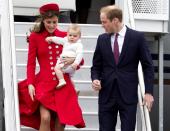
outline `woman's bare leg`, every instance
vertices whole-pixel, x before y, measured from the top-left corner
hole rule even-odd
[[[65,125],[62,125],[59,121],[57,116],[56,115],[55,127],[55,131],[64,131]]]
[[[49,110],[42,105],[40,105],[40,113],[41,119],[39,131],[50,131],[50,125],[51,115]]]

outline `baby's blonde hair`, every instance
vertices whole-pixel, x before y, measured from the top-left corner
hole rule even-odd
[[[72,30],[77,33],[77,34],[81,36],[81,30],[79,25],[77,24],[73,24],[69,25],[67,32],[68,30],[68,33],[71,29]]]

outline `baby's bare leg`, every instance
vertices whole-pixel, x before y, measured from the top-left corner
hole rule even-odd
[[[59,79],[64,79],[63,73],[61,69],[60,65],[56,65],[54,69],[58,79],[61,80]]]
[[[59,81],[59,83],[56,88],[60,88],[65,85],[66,85],[66,80],[65,82],[63,74],[60,64],[57,64],[54,69],[56,74]]]

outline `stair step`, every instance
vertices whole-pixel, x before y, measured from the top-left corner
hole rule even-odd
[[[95,49],[96,44],[98,36],[97,35],[95,36],[84,36],[82,33],[82,37],[81,40],[83,44],[84,50],[85,51],[94,51]],[[28,49],[28,44],[26,40],[26,36],[27,38],[26,34],[15,34],[15,42],[16,40],[15,45],[16,43],[16,49]]]
[[[98,97],[96,96],[91,97],[93,96],[79,96],[78,101],[79,99],[79,103],[83,112],[95,112],[95,114],[98,110]]]
[[[91,117],[89,113],[87,114],[82,114],[84,115],[84,119],[86,124],[86,127],[84,128],[78,129],[80,128],[76,128],[72,126],[67,125],[66,128],[67,131],[98,131],[99,129],[98,118],[97,114],[92,114]],[[37,130],[27,127],[23,126],[21,128],[22,130],[20,131],[37,131]],[[120,120],[119,117],[117,122],[116,129],[118,131],[120,130]]]
[[[70,128],[66,127],[65,130],[68,131],[99,131],[98,127],[97,129],[93,128],[81,128],[83,129],[75,128]],[[21,131],[38,131],[36,130],[35,129],[23,126],[21,127]],[[115,130],[118,131],[120,130]]]
[[[68,131],[99,131],[99,130],[98,128],[94,129],[96,128],[80,128],[82,129],[76,128],[70,128],[66,127],[65,130]],[[38,131],[36,130],[35,129],[23,126],[21,127],[21,131]],[[120,129],[116,129],[116,131],[120,131]]]
[[[85,34],[89,36],[97,36],[103,32],[104,32],[104,30],[101,26],[100,24],[78,24],[80,25],[82,34]],[[15,29],[15,34],[26,34],[26,32],[30,32],[29,31],[33,26],[35,23],[23,22],[15,22],[15,27],[14,25]],[[69,24],[65,23],[59,23],[58,26],[59,29],[65,31],[67,31],[67,28]]]
[[[94,129],[92,128],[93,129],[88,128],[80,129],[74,128],[76,129],[72,128],[66,128],[65,131],[99,131],[99,129]],[[23,127],[22,126],[21,131],[38,131],[36,130],[31,128],[27,128]],[[122,131],[120,129],[116,129],[116,131]]]
[[[26,49],[16,49],[16,58],[17,64],[26,64],[27,62],[28,50]],[[92,60],[94,51],[84,51],[83,54],[84,52],[83,57],[85,62],[84,63],[85,66],[92,66]]]
[[[93,90],[91,85],[91,81],[85,81],[77,80],[73,80],[73,81],[75,85],[76,90],[79,90],[80,92],[79,96],[97,96],[98,94],[98,92]],[[23,78],[21,79],[17,79],[18,83],[19,82],[23,80],[25,79]]]
[[[90,71],[90,67],[88,66],[84,66],[86,67],[83,67],[79,70],[76,71],[72,79],[75,80],[90,81],[91,79]],[[24,64],[17,64],[17,77],[18,79],[25,78],[26,78],[26,64],[22,65]],[[36,70],[37,73],[39,71],[39,67],[37,67]]]

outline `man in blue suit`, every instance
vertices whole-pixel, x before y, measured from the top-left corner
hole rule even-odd
[[[106,32],[98,37],[97,43],[93,58],[93,64],[91,69],[92,87],[94,90],[99,91],[99,119],[100,131],[115,131],[115,128],[117,120],[117,115],[119,111],[121,123],[121,131],[134,131],[136,122],[136,114],[138,99],[137,93],[138,85],[138,65],[140,60],[142,66],[144,75],[145,89],[145,94],[143,102],[148,108],[150,112],[154,99],[152,95],[153,91],[153,85],[154,75],[153,64],[151,56],[148,49],[146,41],[144,37],[143,33],[133,30],[129,28],[122,23],[122,10],[118,7],[114,5],[104,7],[100,9],[100,18],[102,25]]]

